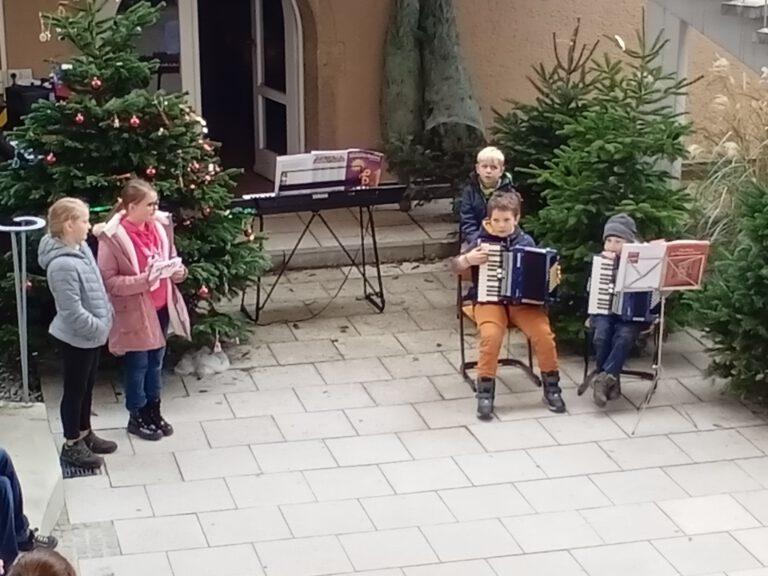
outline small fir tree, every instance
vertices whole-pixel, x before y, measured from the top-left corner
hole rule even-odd
[[[40,101],[10,137],[17,144],[17,158],[0,166],[0,204],[9,211],[41,214],[57,197],[80,196],[94,208],[112,206],[123,183],[134,175],[149,180],[158,191],[162,207],[172,212],[176,226],[176,245],[190,272],[181,288],[193,317],[193,334],[204,339],[215,337],[233,338],[244,328],[239,321],[217,311],[216,302],[236,295],[250,285],[267,265],[260,239],[253,234],[245,214],[229,211],[236,170],[221,170],[215,144],[207,139],[205,121],[194,112],[183,94],[150,93],[147,88],[158,62],[141,59],[134,46],[142,31],[156,22],[162,4],[153,7],[147,2],[138,2],[116,17],[103,18],[98,15],[108,0],[72,0],[60,2],[58,13],[43,15],[61,40],[71,41],[79,54],[61,69],[61,80],[72,92],[71,98],[58,102]]]
[[[537,183],[544,187],[545,207],[527,224],[539,242],[557,247],[561,256],[564,276],[558,309],[560,329],[558,333],[567,339],[578,337],[583,320],[588,258],[602,249],[601,232],[607,217],[618,212],[628,212],[636,221],[639,229],[646,238],[679,237],[686,218],[689,199],[687,193],[671,175],[669,167],[686,156],[683,139],[692,129],[674,109],[673,102],[692,83],[664,72],[660,64],[661,53],[666,43],[660,35],[648,45],[643,31],[637,33],[637,49],[628,48],[618,36],[612,39],[624,52],[624,58],[616,59],[606,54],[591,67],[593,93],[585,110],[564,125],[561,132],[566,141],[542,167],[533,170]]]
[[[714,344],[711,349],[714,359],[711,368],[713,372],[730,380],[730,385],[737,390],[750,393],[758,399],[765,399],[768,394],[768,186],[754,178],[744,182],[737,199],[735,217],[738,233],[734,248],[720,251],[714,270],[705,284],[701,297],[696,299],[697,309],[704,331]]]

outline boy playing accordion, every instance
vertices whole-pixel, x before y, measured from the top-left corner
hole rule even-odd
[[[478,402],[478,418],[489,418],[492,412],[495,393],[495,378],[498,366],[498,359],[504,336],[509,325],[515,325],[530,339],[541,373],[544,394],[543,401],[551,411],[561,413],[566,411],[559,384],[558,359],[554,335],[551,329],[547,312],[542,305],[511,304],[499,302],[483,303],[477,302],[478,267],[488,261],[488,254],[483,246],[476,246],[452,260],[457,273],[472,268],[473,285],[466,297],[473,301],[474,319],[478,327],[479,335],[476,391]],[[518,226],[521,210],[521,201],[518,193],[495,193],[487,202],[487,217],[482,223],[477,241],[512,246],[535,247],[534,240]]]
[[[590,375],[584,385],[593,387],[593,401],[597,406],[604,407],[608,401],[618,398],[621,394],[619,378],[624,365],[639,335],[648,325],[644,322],[624,320],[618,314],[591,314],[590,320],[593,331],[593,344],[596,361],[596,369]],[[605,225],[603,235],[604,247],[601,256],[615,261],[619,258],[624,244],[637,241],[637,229],[634,221],[628,214],[620,213],[609,218]]]

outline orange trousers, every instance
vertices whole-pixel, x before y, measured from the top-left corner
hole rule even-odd
[[[546,310],[542,306],[530,305],[508,305],[492,303],[479,303],[474,306],[474,317],[479,333],[479,343],[477,372],[480,377],[496,377],[499,355],[508,326],[514,326],[521,330],[531,342],[541,372],[558,371],[558,360],[555,340]]]

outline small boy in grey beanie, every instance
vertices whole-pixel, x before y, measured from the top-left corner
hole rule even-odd
[[[610,217],[606,223],[604,228],[603,237],[604,242],[608,237],[615,237],[620,238],[628,242],[634,242],[637,237],[637,229],[635,221],[628,215],[624,213],[620,213]]]
[[[621,316],[613,314],[595,314],[590,317],[590,322],[593,329],[593,344],[596,360],[596,369],[582,386],[592,385],[593,391],[593,402],[602,408],[610,400],[618,398],[621,393],[619,379],[623,366],[631,351],[641,331],[646,327],[646,323],[622,320]],[[620,213],[610,217],[604,225],[602,257],[617,260],[625,243],[638,242],[636,222],[626,213]]]

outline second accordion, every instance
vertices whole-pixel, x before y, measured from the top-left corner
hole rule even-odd
[[[516,246],[508,248],[502,244],[480,243],[488,251],[488,262],[479,266],[477,302],[484,303],[534,304],[543,305],[557,300],[557,287],[559,283],[558,254],[554,249]]]

